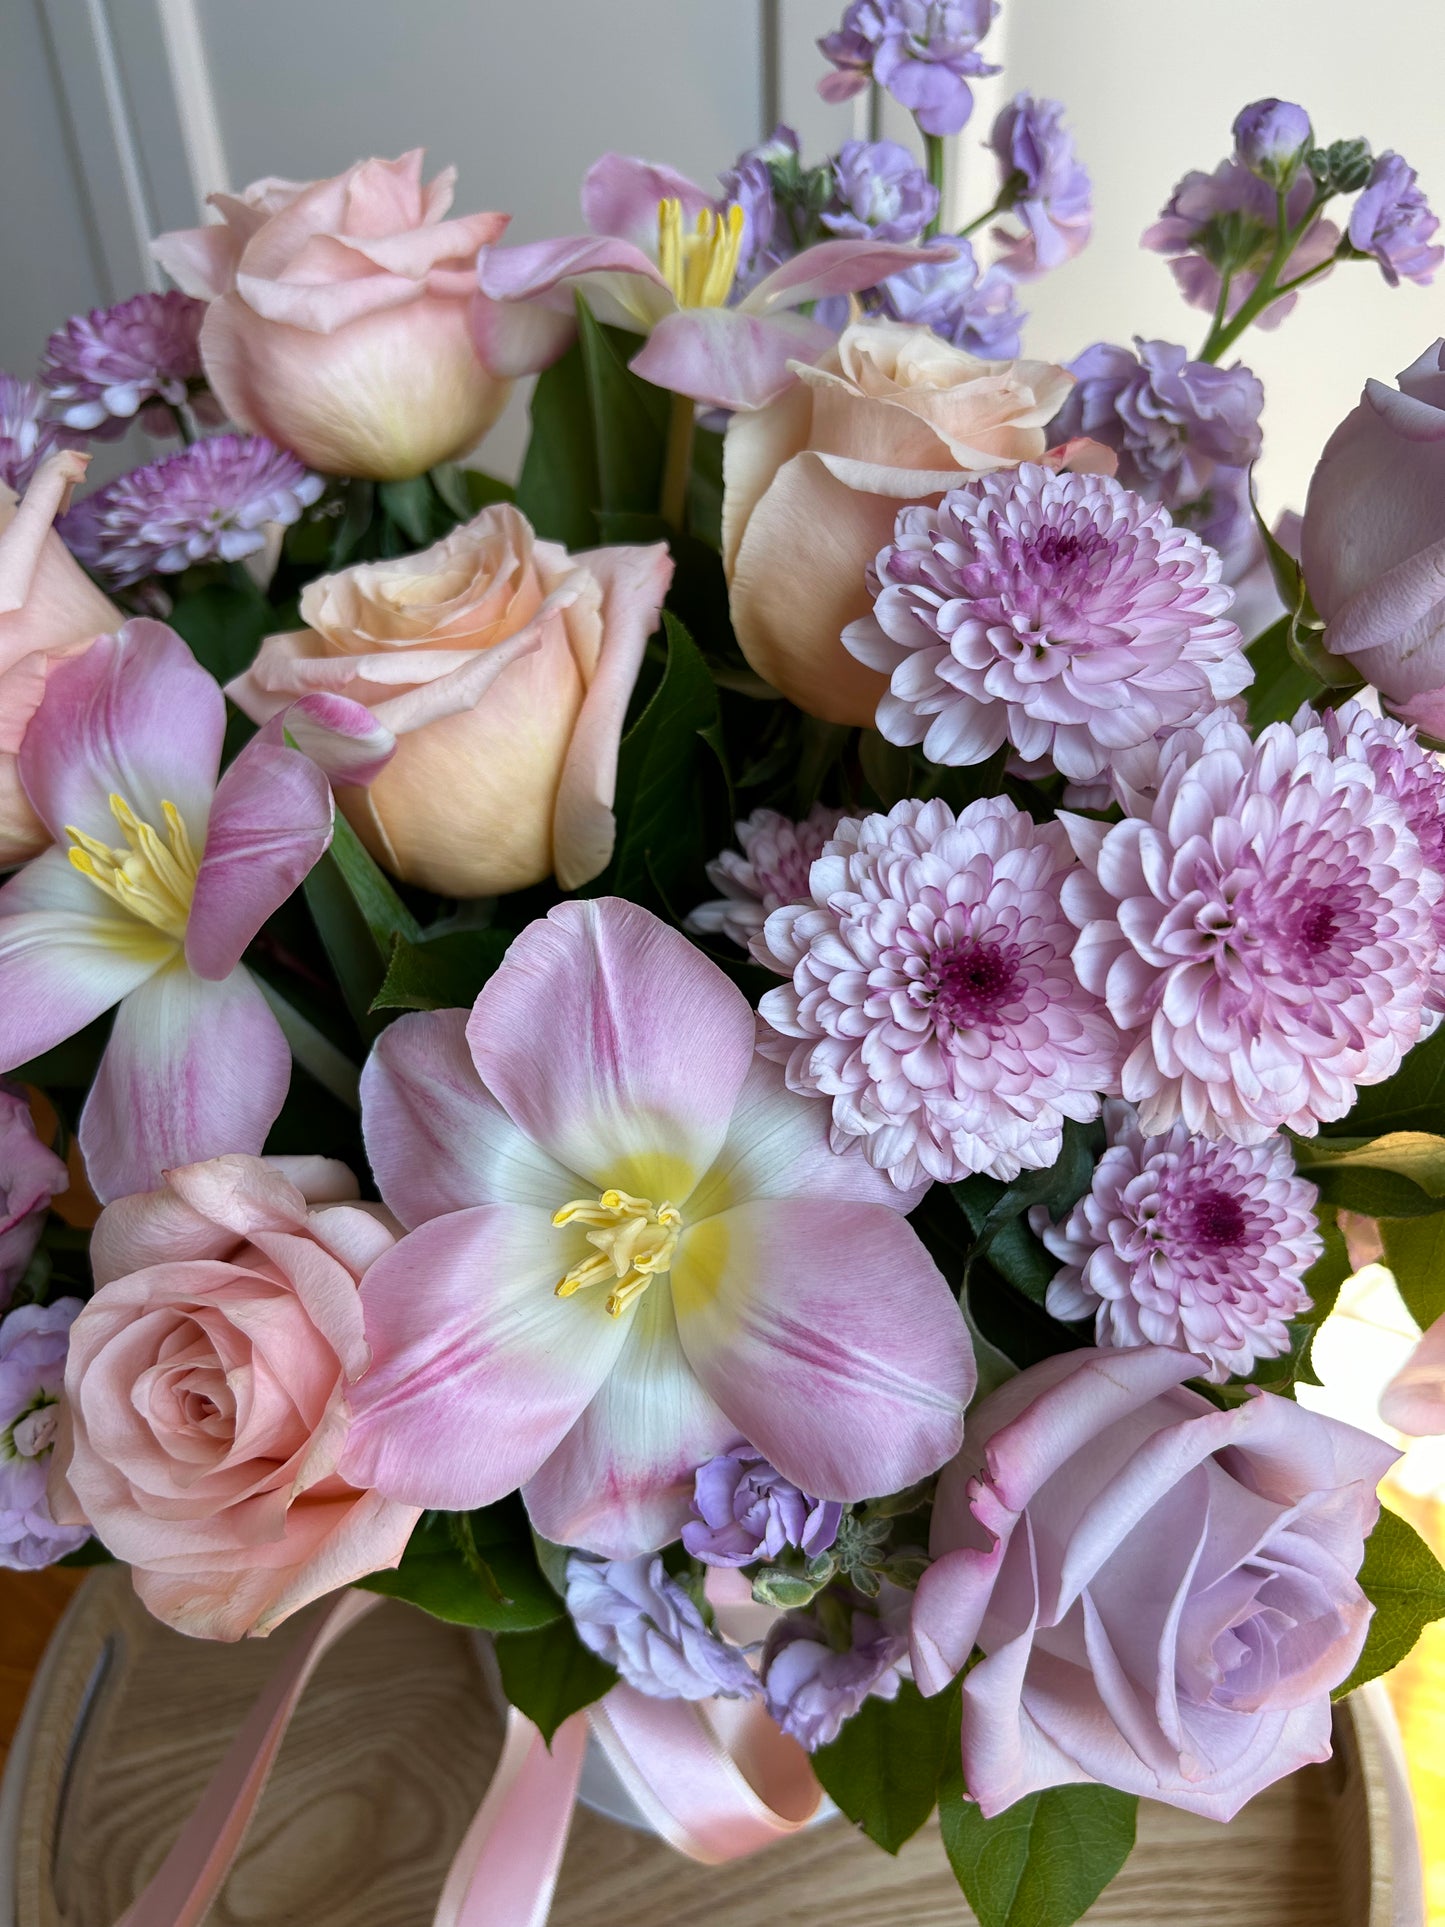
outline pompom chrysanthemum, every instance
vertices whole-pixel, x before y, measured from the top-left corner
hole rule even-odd
[[[745,950],[762,929],[769,913],[780,905],[806,898],[810,868],[841,819],[842,811],[819,804],[802,821],[794,821],[771,809],[759,809],[734,827],[742,852],[725,851],[706,865],[709,879],[725,894],[698,906],[686,918],[684,927],[695,934],[722,934]]]
[[[1117,1088],[1119,1038],[1096,996],[1082,989],[1068,958],[1074,935],[1060,908],[1060,882],[1073,866],[1066,839],[1058,824],[1039,825],[1004,798],[975,801],[956,818],[942,801],[902,801],[889,814],[844,821],[812,868],[808,901],[772,912],[753,952],[791,979],[762,998],[760,1050],[786,1064],[790,1087],[832,1099],[834,1149],[855,1144],[902,1189],[985,1171],[1004,1180],[1056,1161],[1065,1117],[1087,1122],[1098,1114],[1100,1093]]]
[[[1317,1191],[1295,1173],[1287,1142],[1275,1135],[1252,1147],[1194,1137],[1181,1124],[1159,1137],[1146,1137],[1131,1106],[1112,1099],[1103,1108],[1110,1144],[1095,1169],[1091,1188],[1057,1227],[1041,1206],[1030,1212],[1031,1225],[1062,1266],[1047,1290],[1047,1311],[1064,1320],[1095,1318],[1095,1341],[1102,1347],[1161,1345],[1189,1352],[1207,1362],[1207,1376],[1219,1383],[1289,1349],[1288,1322],[1309,1308],[1303,1277],[1324,1251],[1314,1213]]]
[[[168,410],[186,403],[192,384],[203,380],[198,338],[207,303],[174,290],[142,293],[111,308],[73,317],[48,339],[41,374],[55,418],[69,427],[108,440],[124,433],[132,418],[142,411],[146,426],[163,433],[174,428]]]
[[[1307,1134],[1348,1112],[1358,1087],[1388,1078],[1419,1037],[1439,948],[1433,917],[1442,886],[1402,813],[1363,758],[1334,752],[1324,726],[1272,724],[1254,741],[1232,714],[1222,711],[1162,743],[1149,795],[1125,790],[1129,815],[1116,826],[1076,816],[1063,819],[1083,865],[1063,883],[1063,906],[1081,932],[1072,956],[1082,982],[1102,996],[1128,1041],[1121,1093],[1139,1106],[1142,1129],[1156,1135],[1181,1120],[1200,1135],[1258,1144],[1282,1126]]]
[[[121,589],[155,572],[176,573],[197,562],[241,560],[263,548],[267,523],[292,524],[324,490],[323,478],[307,471],[295,457],[261,437],[228,434],[203,440],[173,455],[129,473],[83,499],[56,525],[73,554],[107,586]]]
[[[1098,777],[1118,752],[1198,718],[1253,680],[1238,628],[1227,617],[1233,594],[1220,580],[1220,559],[1167,514],[1109,477],[1026,465],[980,478],[947,493],[937,507],[908,507],[899,513],[894,542],[880,553],[870,575],[875,611],[844,630],[843,642],[854,657],[891,678],[877,712],[878,728],[894,744],[921,744],[928,759],[946,765],[976,764],[1010,741],[1027,763],[1048,761],[1074,782]]]

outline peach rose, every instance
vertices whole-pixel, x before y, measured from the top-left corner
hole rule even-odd
[[[516,508],[495,504],[419,555],[352,567],[307,585],[299,605],[308,629],[267,639],[253,665],[227,692],[258,723],[311,691],[333,692],[365,705],[398,740],[395,755],[367,789],[342,787],[337,801],[372,854],[398,877],[451,896],[474,897],[524,888],[553,874],[569,890],[599,874],[612,855],[617,752],[625,711],[673,570],[666,547],[608,547],[572,557],[557,544],[540,540]]]
[[[453,168],[422,185],[423,152],[418,148],[397,159],[358,162],[340,176],[313,183],[261,180],[238,196],[211,196],[222,223],[160,236],[153,254],[182,289],[211,302],[201,334],[202,358],[210,385],[235,422],[294,451],[308,465],[327,472],[386,480],[411,477],[470,450],[500,414],[509,386],[486,371],[472,348],[468,320],[478,249],[500,237],[510,217],[490,212],[446,220],[456,182]]]
[[[71,1329],[64,1407],[51,1475],[51,1510],[64,1523],[86,1521],[116,1556],[130,1563],[138,1595],[155,1615],[189,1635],[231,1640],[267,1632],[308,1602],[400,1560],[419,1512],[345,1483],[336,1472],[349,1427],[348,1390],[370,1363],[357,1284],[373,1260],[395,1242],[391,1222],[378,1208],[356,1204],[356,1184],[345,1167],[328,1160],[227,1156],[169,1172],[163,1190],[117,1201],[103,1212],[90,1247],[98,1289]]]
[[[116,632],[125,619],[76,564],[51,526],[66,506],[71,489],[85,474],[89,457],[70,450],[51,455],[37,471],[21,501],[0,482],[0,868],[17,864],[39,853],[51,840],[33,813],[19,780],[16,757],[27,727],[43,696],[48,669],[54,662],[83,649],[100,634]]]
[[[733,417],[726,436],[723,548],[734,627],[743,652],[758,675],[809,713],[828,722],[871,725],[887,678],[850,657],[839,640],[844,626],[870,611],[865,571],[892,536],[897,511],[906,503],[936,499],[965,478],[1045,456],[1045,429],[1073,384],[1065,370],[1037,361],[985,362],[953,347],[925,328],[884,320],[851,324],[817,366],[793,365],[799,381],[768,407]]]

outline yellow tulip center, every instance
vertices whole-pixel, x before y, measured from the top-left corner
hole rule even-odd
[[[706,208],[698,212],[695,232],[685,232],[680,199],[664,198],[658,205],[658,260],[660,271],[682,308],[720,307],[726,303],[737,271],[742,243],[744,221],[741,207],[735,203],[720,214]]]
[[[587,1226],[586,1239],[597,1253],[573,1266],[556,1285],[556,1296],[569,1297],[578,1291],[603,1283],[609,1286],[605,1309],[616,1318],[644,1293],[653,1278],[670,1270],[683,1224],[681,1213],[668,1201],[654,1207],[651,1200],[610,1188],[594,1200],[574,1200],[553,1214],[554,1227]]]
[[[110,795],[110,808],[125,840],[122,846],[111,847],[71,825],[66,828],[73,845],[68,854],[72,865],[131,915],[179,941],[185,936],[199,863],[179,811],[167,800],[161,805],[166,827],[165,837],[138,815],[119,794]]]

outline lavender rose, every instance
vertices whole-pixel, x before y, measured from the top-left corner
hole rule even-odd
[[[775,1559],[787,1548],[799,1549],[811,1557],[826,1550],[835,1540],[842,1514],[842,1504],[805,1495],[750,1446],[742,1445],[708,1462],[696,1470],[693,1509],[696,1516],[683,1526],[682,1539],[687,1552],[708,1565],[738,1568],[760,1558]]]
[[[943,1691],[979,1645],[984,1655],[962,1682],[962,1755],[967,1786],[988,1818],[1042,1787],[1092,1780],[1224,1821],[1266,1785],[1330,1753],[1330,1695],[1357,1663],[1373,1608],[1355,1579],[1379,1508],[1374,1486],[1397,1455],[1377,1439],[1269,1393],[1224,1411],[1183,1387],[1199,1365],[1184,1353],[1152,1347],[1127,1351],[1076,1350],[1054,1357],[1008,1381],[971,1412],[965,1450],[942,1474],[933,1521],[933,1557],[916,1595],[910,1644],[914,1674],[925,1694]]]
[[[64,1162],[39,1141],[25,1095],[14,1085],[0,1078],[0,1311],[7,1306],[35,1251],[51,1197],[68,1186],[68,1174]]]

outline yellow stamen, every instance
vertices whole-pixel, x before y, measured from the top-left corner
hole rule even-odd
[[[167,832],[165,839],[151,824],[138,816],[118,793],[109,797],[110,808],[125,839],[124,846],[111,847],[73,826],[66,825],[73,846],[68,853],[72,865],[131,915],[179,941],[185,936],[199,863],[180,813],[170,801],[161,801]]]
[[[682,308],[719,307],[727,302],[738,267],[744,227],[743,209],[735,203],[720,215],[709,208],[698,211],[695,233],[684,233],[681,200],[667,197],[658,204],[658,258],[660,271]]]
[[[560,1228],[572,1225],[587,1226],[586,1238],[599,1254],[582,1260],[568,1271],[555,1287],[557,1296],[566,1297],[597,1284],[611,1283],[605,1307],[610,1316],[619,1317],[647,1288],[653,1278],[670,1270],[683,1224],[681,1213],[668,1201],[658,1205],[616,1189],[605,1190],[596,1200],[573,1200],[554,1213],[553,1225]]]

